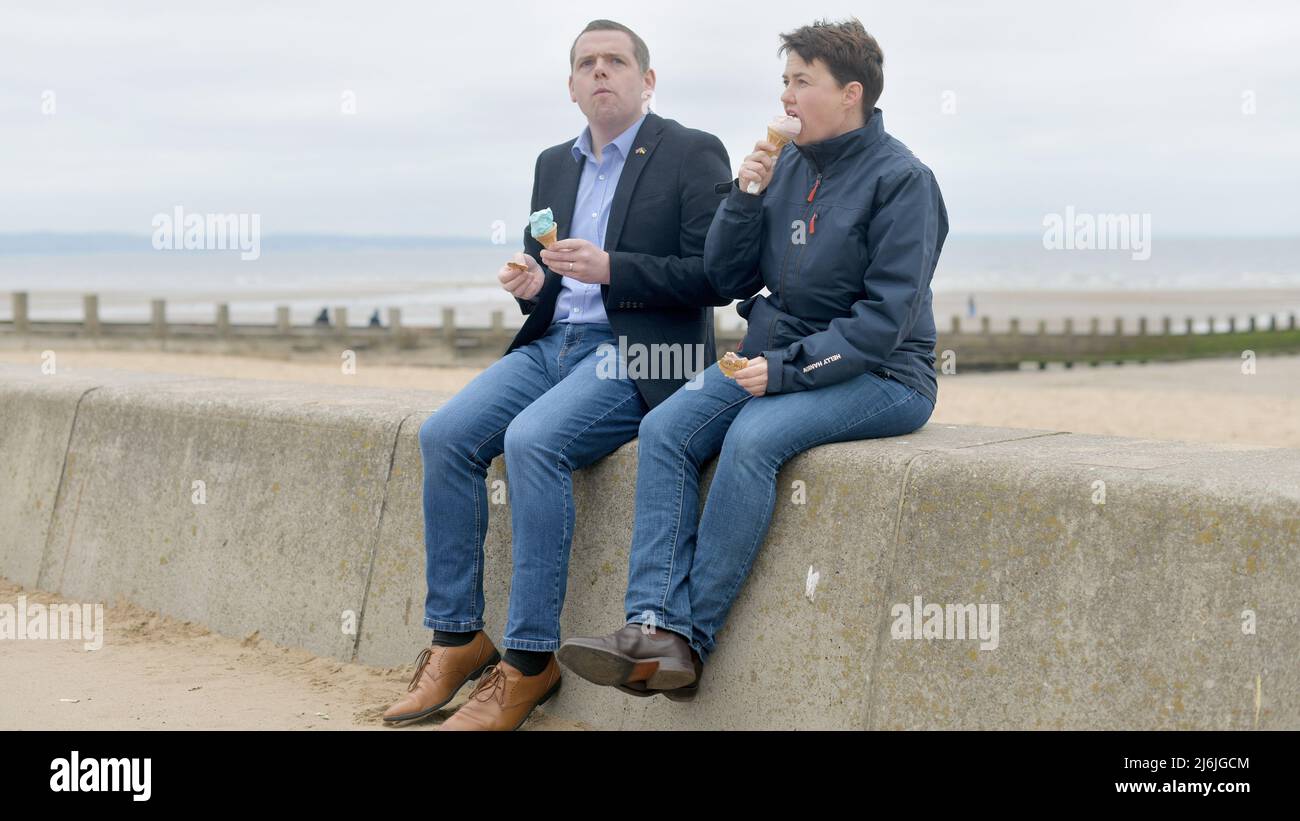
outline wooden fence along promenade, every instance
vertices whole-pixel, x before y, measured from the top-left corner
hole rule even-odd
[[[102,322],[97,294],[83,295],[83,319],[56,321],[31,319],[27,292],[12,293],[12,320],[0,320],[0,339],[27,348],[71,341],[80,346],[212,353],[267,354],[335,350],[405,351],[414,355],[412,364],[488,365],[500,356],[517,332],[505,327],[503,311],[493,311],[489,327],[459,327],[453,308],[443,309],[441,326],[403,326],[400,308],[389,308],[385,327],[350,327],[345,307],[333,308],[330,325],[293,325],[288,306],[278,306],[274,324],[232,324],[227,303],[216,305],[213,323],[167,322],[165,300],[152,300],[150,322]],[[1015,369],[1022,363],[1062,363],[1066,365],[1158,361],[1218,356],[1239,356],[1246,350],[1262,353],[1300,352],[1300,335],[1295,313],[1271,314],[1260,324],[1253,315],[1243,322],[1230,315],[1223,331],[1221,317],[1205,316],[1208,331],[1194,332],[1194,317],[1183,317],[1179,326],[1167,315],[1154,326],[1144,317],[1128,326],[1118,317],[1104,331],[1101,319],[1094,316],[1085,330],[1078,329],[1068,317],[1060,329],[1049,330],[1046,321],[1038,321],[1032,332],[1022,328],[1019,319],[1011,318],[1008,330],[993,332],[988,316],[981,319],[977,328],[963,327],[961,318],[953,315],[949,329],[940,329],[936,351],[940,366],[951,351],[958,370]],[[740,344],[740,330],[715,328],[719,354]]]

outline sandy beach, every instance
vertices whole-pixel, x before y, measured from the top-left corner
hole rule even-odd
[[[942,331],[951,328],[952,316],[959,316],[964,330],[978,330],[982,317],[988,317],[993,331],[1006,331],[1012,318],[1018,318],[1022,329],[1031,332],[1042,319],[1053,333],[1062,330],[1066,318],[1072,318],[1076,332],[1086,332],[1092,317],[1099,318],[1102,333],[1110,333],[1116,316],[1123,318],[1127,327],[1135,330],[1139,317],[1146,317],[1152,333],[1161,327],[1161,317],[1170,316],[1175,333],[1182,333],[1186,316],[1193,318],[1198,333],[1204,330],[1211,316],[1222,331],[1232,315],[1243,328],[1249,316],[1300,314],[1300,288],[1143,289],[1109,290],[998,289],[938,287],[932,296],[936,326]],[[310,323],[321,307],[348,306],[350,326],[364,326],[372,311],[379,308],[382,322],[387,322],[387,306],[400,306],[406,325],[438,325],[443,307],[455,308],[458,323],[467,327],[487,327],[493,312],[500,311],[506,328],[519,328],[525,319],[509,296],[498,288],[491,272],[467,277],[456,287],[446,284],[422,288],[412,283],[376,282],[359,294],[356,282],[314,283],[310,291],[266,288],[253,292],[198,291],[175,293],[161,286],[154,290],[114,289],[100,292],[100,311],[103,321],[148,321],[152,298],[166,298],[168,319],[179,322],[212,323],[217,303],[229,302],[233,323],[274,323],[274,305],[290,305],[295,323]],[[77,320],[82,316],[82,290],[39,290],[29,294],[32,320],[52,319]],[[714,309],[724,329],[742,329],[745,324],[733,305]],[[0,320],[12,315],[11,294],[0,288]],[[976,316],[968,315],[969,297],[974,297]]]
[[[472,686],[466,684],[447,708],[427,720],[393,728],[382,725],[382,712],[405,691],[420,647],[413,647],[411,668],[378,668],[314,656],[307,651],[276,646],[254,634],[240,639],[222,636],[191,623],[162,616],[122,601],[104,606],[104,637],[100,649],[86,650],[80,640],[5,640],[0,671],[0,730],[128,730],[211,729],[431,731],[468,699]],[[48,605],[68,600],[45,592],[26,590],[0,577],[0,602]],[[522,730],[590,730],[583,724],[547,716],[542,708],[530,715]]]
[[[1300,356],[1259,356],[1254,374],[1243,374],[1240,360],[1230,358],[1138,365],[1029,369],[1014,372],[972,373],[939,376],[939,399],[931,423],[1041,428],[1132,437],[1207,442],[1228,442],[1300,448]],[[467,384],[480,369],[371,365],[361,356],[355,374],[344,374],[335,360],[314,357],[286,360],[192,354],[61,349],[58,367],[71,374],[79,368],[106,368],[221,377],[416,389],[453,392]],[[39,351],[2,350],[0,362],[39,364]]]
[[[931,423],[1043,428],[1083,433],[1194,442],[1222,442],[1300,448],[1300,355],[1258,357],[1253,375],[1243,373],[1241,360],[1231,358],[1137,365],[1036,369],[1014,372],[976,373],[939,377],[939,399]]]

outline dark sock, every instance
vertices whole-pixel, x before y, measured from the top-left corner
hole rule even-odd
[[[471,642],[478,631],[460,632],[450,632],[435,629],[432,644],[448,646],[462,646]]]
[[[554,654],[548,651],[538,652],[507,648],[503,660],[520,671],[527,676],[539,675],[546,667]]]

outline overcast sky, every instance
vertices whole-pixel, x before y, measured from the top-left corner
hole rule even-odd
[[[1243,2],[929,3],[647,2],[283,3],[20,3],[0,2],[0,231],[150,231],[152,215],[180,206],[196,213],[260,213],[263,232],[388,233],[488,237],[494,220],[505,220],[511,235],[522,230],[537,152],[579,134],[586,121],[566,92],[568,48],[588,20],[606,16],[631,26],[647,41],[658,77],[656,112],[721,137],[735,167],[780,107],[779,33],[820,18],[857,14],[885,51],[884,126],[936,171],[955,233],[1041,233],[1044,214],[1064,211],[1151,213],[1154,232],[1166,234],[1295,234],[1300,176],[1300,4]],[[343,92],[355,93],[356,115],[341,114]]]

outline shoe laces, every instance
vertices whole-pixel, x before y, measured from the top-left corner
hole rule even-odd
[[[430,646],[423,649],[417,659],[416,668],[415,672],[408,686],[408,692],[414,691],[420,678],[421,674],[431,657],[433,647]]]
[[[495,698],[503,710],[505,706],[505,693],[507,681],[504,673],[498,665],[492,665],[479,681],[477,685],[471,693],[468,699],[486,702]]]

